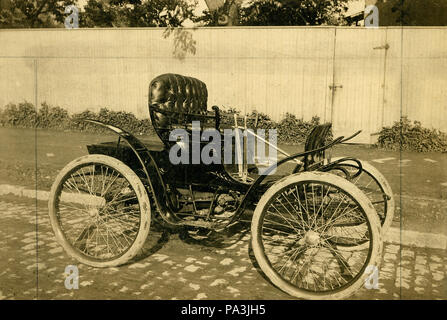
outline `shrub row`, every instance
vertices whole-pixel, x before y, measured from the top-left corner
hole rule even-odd
[[[415,121],[412,123],[407,117],[403,117],[400,121],[395,122],[391,127],[385,127],[380,131],[377,145],[381,148],[396,150],[403,150],[423,152],[447,152],[447,134],[435,129],[424,128],[419,121]]]
[[[313,127],[320,124],[320,119],[318,116],[314,116],[310,121],[305,121],[290,113],[286,113],[282,120],[278,122],[274,121],[267,115],[263,113],[257,113],[256,111],[252,111],[248,116],[247,125],[248,128],[254,128],[256,120],[255,119],[257,116],[257,128],[264,129],[276,129],[278,141],[279,143],[294,144],[299,144],[303,143]],[[229,125],[234,126],[234,118],[233,113],[241,114],[234,109],[230,109],[227,111],[222,113],[221,118],[222,123]],[[332,139],[332,132],[330,132],[328,136],[328,140]],[[239,123],[240,127],[243,123]]]
[[[101,108],[99,112],[85,111],[70,115],[64,108],[51,106],[43,102],[38,110],[30,102],[23,102],[18,104],[9,104],[0,110],[0,125],[6,127],[37,128],[57,130],[63,130],[100,133],[106,132],[107,129],[81,121],[85,119],[94,119],[118,126],[135,134],[152,134],[154,131],[149,119],[138,119],[131,112],[117,111],[112,111],[106,108]],[[447,134],[435,129],[424,128],[419,121],[411,122],[406,116],[399,121],[395,122],[391,127],[383,127],[379,134],[377,146],[381,148],[395,150],[405,150],[423,152],[433,151],[438,152],[447,152]],[[320,123],[319,117],[315,116],[309,121],[305,121],[288,112],[280,122],[273,121],[267,114],[252,112],[248,114],[247,125],[250,129],[255,127],[255,119],[257,115],[257,128],[277,130],[279,143],[296,144],[303,143],[312,128]],[[234,113],[241,115],[239,111],[233,108],[221,111],[221,124],[229,126],[234,126]],[[327,138],[332,139],[332,131]],[[243,125],[240,121],[239,125]]]
[[[101,108],[99,112],[85,111],[71,115],[63,108],[50,106],[43,102],[37,112],[33,104],[26,102],[16,104],[7,104],[0,112],[0,125],[6,127],[34,128],[35,127],[44,129],[65,130],[87,132],[102,133],[107,131],[107,129],[82,121],[85,119],[94,119],[118,126],[130,132],[137,134],[146,134],[154,132],[149,120],[147,119],[142,120],[135,117],[132,113],[120,111],[112,111],[106,108]]]
[[[146,134],[153,133],[154,131],[149,119],[137,119],[134,114],[122,111],[112,111],[106,108],[102,108],[97,112],[88,111],[88,110],[70,115],[65,109],[58,107],[53,107],[44,102],[36,112],[33,103],[25,102],[17,104],[8,104],[0,112],[0,125],[6,127],[36,128],[59,130],[64,130],[101,133],[108,130],[101,127],[84,122],[83,119],[94,119],[118,126],[126,130],[135,134]],[[316,125],[320,123],[320,119],[316,116],[310,121],[305,121],[289,113],[279,122],[275,122],[267,114],[259,113],[258,115],[257,128],[268,129],[277,129],[278,143],[299,144],[304,142],[310,130]],[[231,108],[226,111],[221,111],[221,123],[230,126],[234,126],[234,113],[240,115],[240,111]],[[252,129],[255,125],[255,118],[257,113],[254,111],[248,115],[247,126]]]

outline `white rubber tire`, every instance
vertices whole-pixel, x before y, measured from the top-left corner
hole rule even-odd
[[[82,263],[94,267],[112,267],[124,264],[134,257],[139,253],[143,246],[149,233],[151,220],[151,208],[149,199],[147,193],[143,184],[135,172],[121,161],[115,158],[106,155],[92,154],[75,159],[64,167],[60,172],[56,178],[51,189],[49,199],[49,215],[52,227],[58,242],[68,254]],[[102,164],[112,168],[124,176],[135,191],[139,202],[140,210],[140,220],[138,233],[134,242],[122,255],[112,260],[101,260],[91,258],[81,253],[69,243],[61,230],[58,219],[56,209],[56,199],[61,188],[61,183],[68,174],[77,168],[87,164]]]
[[[394,197],[393,192],[387,180],[379,170],[373,166],[369,162],[362,160],[358,160],[362,163],[362,168],[366,173],[374,178],[378,183],[385,193],[390,199],[387,202],[387,211],[385,215],[385,219],[382,225],[382,233],[385,234],[387,233],[393,221],[395,209],[395,201]],[[355,165],[357,166],[356,162],[352,161],[347,161],[339,163],[341,164],[345,163]],[[341,156],[336,158],[332,158],[331,161],[335,161],[342,158]]]
[[[328,183],[343,190],[352,196],[358,203],[365,213],[367,218],[370,223],[371,237],[371,252],[368,260],[363,267],[363,272],[370,265],[379,267],[381,259],[382,247],[382,242],[380,228],[380,222],[376,212],[372,204],[363,192],[350,182],[345,179],[335,175],[323,172],[305,172],[288,176],[278,181],[267,190],[261,198],[256,207],[253,217],[251,227],[251,236],[252,246],[256,260],[262,270],[272,283],[285,292],[295,297],[305,299],[343,299],[348,297],[357,291],[365,282],[368,276],[365,272],[347,287],[330,293],[315,293],[305,290],[296,287],[284,280],[271,266],[264,252],[260,232],[262,215],[265,207],[269,201],[278,191],[291,184],[308,181],[318,181]]]

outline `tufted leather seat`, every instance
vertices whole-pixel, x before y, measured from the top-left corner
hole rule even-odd
[[[192,120],[199,120],[186,114],[191,113],[199,115],[207,115],[207,99],[208,93],[205,83],[195,78],[174,74],[164,74],[158,76],[151,81],[149,88],[149,108],[152,124],[162,140],[166,139],[164,132],[168,131],[175,127],[179,127],[186,126],[187,123],[191,124]]]

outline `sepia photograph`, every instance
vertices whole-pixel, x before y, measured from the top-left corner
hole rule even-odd
[[[0,0],[0,300],[123,300],[166,301],[182,300],[167,312],[179,318],[190,316],[197,318],[272,317],[269,301],[333,300],[447,300],[447,1],[443,0]]]

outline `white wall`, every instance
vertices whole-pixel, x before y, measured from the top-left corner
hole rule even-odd
[[[207,83],[209,94],[208,104],[237,108],[248,112],[254,109],[268,114],[278,121],[287,111],[307,120],[317,114],[325,121],[333,120],[336,133],[345,134],[361,128],[365,134],[357,141],[368,142],[371,134],[399,119],[401,111],[412,119],[419,120],[424,124],[447,131],[447,28],[382,28],[376,29],[320,27],[294,27],[290,28],[201,28],[193,32],[197,45],[197,53],[181,61],[172,57],[172,39],[162,39],[162,29],[0,30],[0,108],[10,102],[34,101],[36,91],[38,103],[44,102],[65,107],[71,112],[78,112],[86,109],[97,110],[101,107],[134,112],[140,117],[147,117],[147,88],[151,79],[162,73],[173,72],[197,77]],[[329,86],[333,83],[344,86],[333,94]],[[387,43],[391,46],[388,50],[374,49]]]

